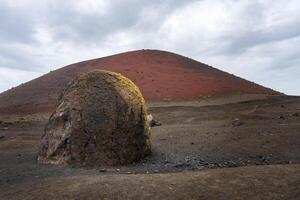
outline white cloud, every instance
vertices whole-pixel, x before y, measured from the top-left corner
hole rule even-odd
[[[79,12],[81,14],[93,14],[102,15],[107,14],[110,10],[110,6],[109,2],[111,1],[103,0],[79,0],[75,1],[70,1],[70,5],[71,4],[73,3],[75,10]]]

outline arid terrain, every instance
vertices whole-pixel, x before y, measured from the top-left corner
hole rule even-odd
[[[300,97],[288,96],[191,59],[169,52],[153,50],[139,50],[77,63],[56,70],[0,94],[0,199],[147,199],[300,199],[300,139],[299,135],[300,125]],[[68,166],[37,164],[37,152],[45,126],[63,90],[76,76],[95,69],[104,69],[120,73],[129,78],[139,87],[146,100],[149,113],[162,125],[152,127],[152,154],[138,163],[123,166],[91,168],[76,168]]]
[[[152,155],[140,162],[128,166],[93,169],[73,168],[65,166],[47,165],[38,164],[36,158],[41,135],[50,113],[46,112],[28,115],[24,114],[1,114],[0,119],[0,199],[300,199],[300,139],[299,135],[300,125],[300,97],[296,97],[281,95],[255,94],[237,94],[214,97],[204,97],[191,101],[163,101],[149,102],[149,112],[163,125],[152,128]]]

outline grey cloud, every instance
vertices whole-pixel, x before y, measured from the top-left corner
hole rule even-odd
[[[33,42],[33,37],[32,37],[34,30],[32,20],[27,17],[26,13],[23,13],[17,12],[12,9],[5,4],[5,2],[1,2],[0,9],[0,42],[4,42],[6,41],[13,42],[17,42],[24,43]]]
[[[294,21],[287,24],[285,24],[274,27],[261,30],[250,31],[239,35],[233,36],[228,36],[224,38],[221,38],[228,42],[229,40],[229,44],[224,47],[224,49],[222,49],[221,53],[228,54],[237,54],[242,53],[248,49],[255,46],[265,43],[275,42],[278,41],[285,40],[293,38],[300,36],[300,27],[297,25],[300,24],[300,19],[298,19]]]
[[[274,58],[272,64],[269,68],[271,70],[275,70],[279,71],[283,69],[294,68],[299,68],[300,59],[299,54],[300,56],[300,48],[296,48],[291,46],[289,49],[289,51],[279,53],[274,55],[273,58]],[[297,41],[292,41],[295,43],[295,47],[296,45],[300,46],[300,36]],[[270,51],[272,51],[271,49]]]
[[[18,69],[26,71],[39,71],[40,69],[40,65],[33,59],[32,59],[26,51],[23,51],[18,49],[14,49],[7,47],[0,47],[0,67],[2,67],[14,69]]]
[[[80,14],[73,10],[71,6],[67,4],[64,5],[54,4],[51,3],[50,9],[50,13],[55,13],[50,18],[49,24],[55,35],[55,39],[64,40],[70,40],[75,42],[79,41],[83,43],[88,42],[94,42],[105,39],[106,35],[110,34],[118,30],[132,26],[135,22],[137,13],[136,11],[130,11],[126,10],[122,12],[122,8],[120,7],[116,8],[112,13],[118,12],[121,15],[113,16],[111,14],[104,16],[99,15],[95,14]]]
[[[49,25],[55,34],[55,39],[60,40],[68,40],[72,42],[80,42],[81,44],[88,43],[88,44],[103,41],[108,36],[119,31],[125,31],[134,27],[137,28],[144,28],[141,31],[149,30],[149,28],[153,28],[162,22],[169,12],[187,2],[181,0],[173,1],[145,1],[147,0],[139,1],[135,0],[131,1],[122,1],[119,0],[115,1],[110,1],[112,10],[109,10],[105,15],[92,13],[93,14],[79,14],[76,10],[72,8],[71,2],[59,3],[55,1],[49,2]],[[146,24],[146,27],[138,23],[143,20],[143,16],[144,8],[154,7],[152,9],[160,10],[158,18],[156,22]]]

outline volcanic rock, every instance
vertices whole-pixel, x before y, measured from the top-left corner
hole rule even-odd
[[[152,127],[157,126],[161,126],[162,124],[156,120],[155,120],[151,114],[150,113],[147,117],[147,120],[151,128]]]
[[[292,116],[297,117],[300,115],[297,113],[293,113]]]
[[[232,125],[235,126],[242,126],[243,124],[242,120],[241,122],[240,119],[236,118],[232,121]]]
[[[144,98],[135,84],[120,74],[100,70],[81,75],[69,84],[61,96],[58,105],[56,109],[50,118],[41,141],[38,156],[38,162],[42,163],[65,164],[76,166],[107,166],[127,164],[139,161],[150,153],[150,132],[149,125],[147,121],[147,110]]]

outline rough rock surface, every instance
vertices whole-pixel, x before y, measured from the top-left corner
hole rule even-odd
[[[80,76],[70,83],[61,96],[57,108],[51,116],[45,130],[38,153],[38,162],[42,163],[65,164],[76,166],[107,166],[127,164],[139,161],[150,153],[150,132],[149,125],[147,121],[147,110],[144,99],[136,85],[128,79],[119,74],[107,71],[97,70]]]

